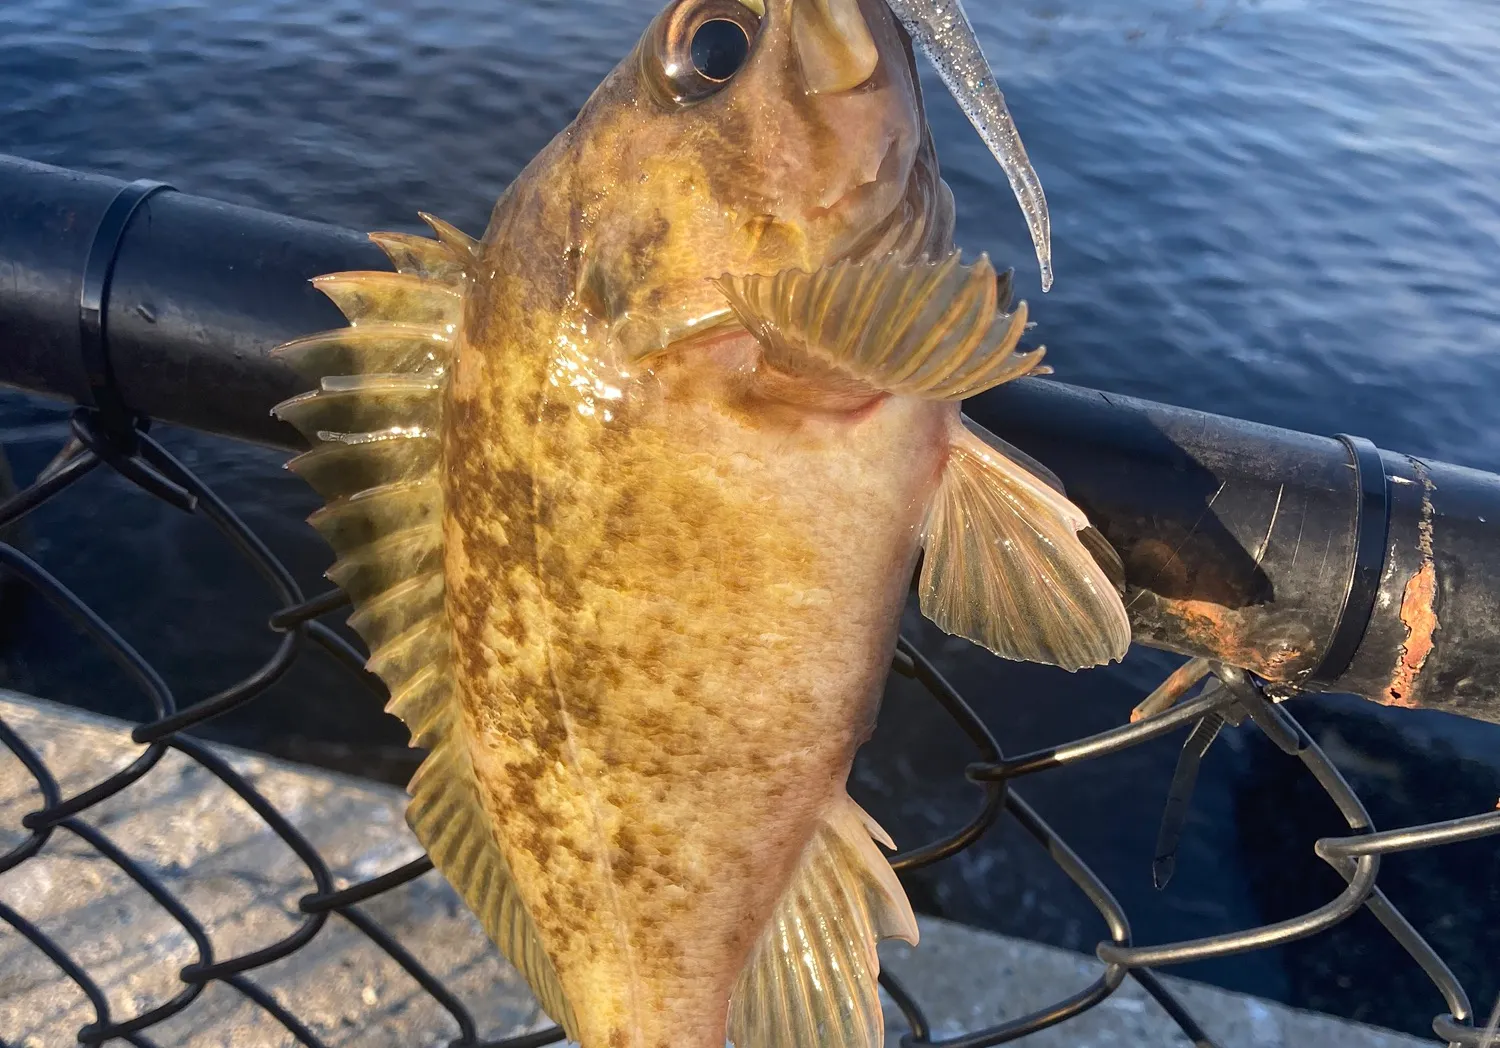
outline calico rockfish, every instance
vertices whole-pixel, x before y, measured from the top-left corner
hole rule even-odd
[[[921,608],[940,626],[1005,656],[1078,669],[1122,657],[1130,634],[1120,596],[1083,516],[1046,473],[962,418],[959,400],[1038,369],[1041,351],[1017,351],[1027,315],[985,257],[966,265],[953,245],[954,212],[923,112],[912,42],[930,54],[1010,173],[1045,262],[1045,204],[960,10],[944,0],[673,0],[565,130],[505,190],[480,241],[430,217],[435,239],[375,233],[396,271],[341,273],[317,279],[351,323],[277,351],[319,385],[276,409],[314,444],[290,465],[329,501],[311,520],[338,555],[329,577],[347,593],[394,712],[429,753],[410,786],[409,822],[434,861],[572,1040],[596,1048],[875,1048],[882,1040],[876,943],[887,936],[917,941],[915,918],[879,844],[894,846],[844,789],[856,748],[869,736],[918,554]]]

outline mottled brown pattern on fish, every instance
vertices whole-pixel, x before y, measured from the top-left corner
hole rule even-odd
[[[827,114],[806,100],[785,42],[788,0],[774,0],[761,43],[766,59],[745,68],[735,88],[683,115],[642,106],[637,59],[627,60],[497,204],[468,300],[444,417],[445,569],[455,668],[473,760],[492,825],[590,1048],[722,1045],[729,992],[824,811],[841,795],[853,753],[869,732],[917,549],[917,529],[945,455],[949,407],[894,400],[858,418],[748,411],[736,360],[754,355],[748,337],[636,364],[634,354],[659,350],[692,319],[726,306],[709,277],[821,264],[852,249],[908,198],[907,176],[921,142],[907,66],[881,67],[871,83]],[[905,55],[881,0],[866,2],[886,52]]]
[[[881,1033],[873,948],[883,936],[917,941],[916,919],[874,841],[886,839],[844,792],[854,750],[868,735],[920,540],[930,552],[919,590],[937,624],[1010,656],[1084,666],[1121,652],[1129,637],[1123,607],[1073,534],[1082,515],[1018,475],[960,425],[956,404],[917,398],[963,394],[954,370],[1003,348],[981,330],[994,300],[989,262],[962,271],[964,289],[934,290],[910,263],[952,256],[953,210],[921,111],[909,43],[879,0],[672,0],[636,49],[498,201],[482,243],[428,216],[438,241],[376,233],[400,274],[341,274],[320,282],[359,330],[284,346],[324,387],[278,409],[320,446],[293,464],[331,503],[314,521],[340,555],[330,577],[348,593],[395,712],[430,753],[412,784],[408,821],[433,860],[568,1034],[587,1048],[722,1048],[727,1031],[741,1048],[879,1048]],[[688,45],[705,18],[727,16],[756,39],[728,81],[694,72]],[[1009,562],[1040,577],[1014,603],[1047,620],[1037,629],[1006,632],[972,614]],[[907,334],[886,313],[860,320],[856,289],[885,291],[894,272],[908,289],[886,299],[902,309],[942,295]],[[773,284],[756,276],[829,267],[831,301],[801,274]],[[748,282],[782,297],[747,308],[737,288]],[[796,344],[764,326],[772,317],[812,339]],[[1076,638],[1069,618],[1100,618]]]
[[[913,549],[920,488],[936,466],[906,427],[862,435],[857,462],[814,447],[788,461],[775,433],[747,445],[743,429],[708,405],[698,419],[662,418],[651,390],[638,388],[610,422],[573,410],[564,422],[536,423],[542,402],[563,395],[548,385],[541,345],[512,343],[482,350],[489,362],[508,359],[479,390],[459,387],[468,419],[501,438],[454,453],[447,485],[456,492],[449,529],[451,610],[460,670],[497,829],[571,998],[587,997],[592,981],[640,982],[664,996],[635,1008],[669,1007],[670,1021],[660,1026],[642,1014],[614,1016],[615,1025],[662,1030],[724,1019],[715,1013],[821,810],[844,780],[853,751],[867,731]],[[904,453],[914,460],[897,486],[887,481],[890,455]],[[804,473],[833,460],[845,474],[814,485]],[[597,453],[600,428],[624,434],[611,456]],[[675,428],[689,421],[701,429],[687,440]],[[600,931],[614,938],[614,950],[601,950]]]
[[[455,378],[455,426],[448,431],[449,603],[466,705],[496,828],[571,999],[587,999],[596,985],[638,982],[659,996],[607,1020],[610,1035],[625,1029],[668,1031],[721,1022],[729,988],[822,810],[841,787],[855,748],[867,734],[915,547],[915,528],[936,468],[933,411],[874,417],[861,432],[815,422],[795,432],[750,430],[711,399],[689,413],[664,393],[677,380],[715,381],[688,363],[625,385],[620,400],[588,399],[551,385],[560,331],[576,341],[586,317],[532,314],[521,337],[463,348]],[[584,363],[602,347],[584,339],[573,358]]]

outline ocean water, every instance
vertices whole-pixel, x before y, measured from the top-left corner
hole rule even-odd
[[[968,5],[1052,202],[1057,289],[1042,298],[1021,217],[993,161],[934,81],[927,97],[944,170],[957,198],[961,244],[1013,266],[1060,377],[1071,382],[1319,433],[1358,432],[1389,448],[1500,471],[1500,6],[1489,0],[971,0]],[[188,191],[359,228],[416,228],[419,207],[477,234],[501,189],[568,119],[654,14],[653,0],[112,0],[9,0],[0,19],[0,152],[123,177],[161,177]],[[1103,875],[1131,915],[1137,942],[1159,942],[1239,928],[1313,908],[1337,891],[1310,842],[1338,826],[1303,774],[1248,731],[1232,732],[1209,754],[1173,885],[1153,890],[1149,863],[1176,740],[1024,783],[1020,789]],[[260,626],[273,603],[205,526],[96,476],[29,522],[30,548],[160,666],[186,703],[234,680],[269,652]],[[1483,811],[1500,795],[1500,729],[1325,697],[1293,706],[1366,798],[1379,826]],[[1368,919],[1304,944],[1181,970],[1233,987],[1423,1033],[1443,1002]],[[1136,651],[1124,666],[1078,677],[1000,663],[926,631],[923,636],[1013,753],[1112,726],[1174,662]],[[1104,934],[1101,921],[1014,826],[1002,826],[980,847],[911,881],[913,898],[928,912],[1087,950]],[[974,801],[960,774],[970,752],[932,706],[897,684],[855,775],[856,792],[905,844],[960,822]],[[312,659],[260,702],[213,725],[211,734],[307,759],[395,776],[404,734],[340,674]],[[1492,843],[1388,860],[1381,883],[1469,982],[1481,1010],[1500,984],[1486,939],[1500,922],[1500,851]],[[301,521],[315,502],[274,453],[169,430],[167,438],[313,587],[329,557]],[[120,680],[42,609],[26,603],[5,621],[3,669],[14,684],[97,709],[142,714]],[[0,398],[0,439],[18,476],[32,476],[64,437],[62,408],[10,393]]]

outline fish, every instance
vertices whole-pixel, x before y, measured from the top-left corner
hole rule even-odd
[[[1029,313],[984,254],[967,263],[954,244],[954,208],[923,107],[916,52],[942,42],[917,0],[901,0],[911,27],[881,0],[671,0],[558,136],[503,191],[479,240],[426,213],[431,235],[372,233],[393,270],[335,273],[314,280],[349,322],[275,351],[315,386],[274,409],[311,445],[288,465],[327,501],[309,520],[336,554],[327,576],[348,595],[369,662],[425,759],[409,785],[408,822],[429,856],[572,1042],[600,1048],[874,1048],[882,1044],[878,942],[919,939],[914,914],[886,854],[895,844],[845,789],[855,752],[870,736],[913,579],[923,612],[941,627],[1005,657],[1079,669],[1121,659],[1131,639],[1111,552],[1051,474],[962,415],[963,399],[1043,370],[1043,349],[1020,349]],[[976,86],[972,56],[956,78],[985,96],[995,130],[993,82]]]

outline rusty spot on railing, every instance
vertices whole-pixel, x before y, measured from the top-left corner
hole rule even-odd
[[[1260,607],[1237,609],[1202,600],[1161,600],[1165,612],[1177,620],[1181,639],[1198,651],[1209,652],[1219,661],[1251,670],[1268,681],[1281,682],[1293,680],[1302,666],[1310,639],[1306,626],[1299,622],[1277,622]]]
[[[1403,594],[1400,616],[1408,632],[1391,681],[1381,701],[1389,705],[1415,707],[1422,705],[1413,695],[1417,679],[1434,646],[1433,638],[1438,622],[1435,612],[1436,574],[1434,562],[1429,559],[1408,580]]]
[[[1418,548],[1422,557],[1421,564],[1408,580],[1403,592],[1400,616],[1407,633],[1389,685],[1380,699],[1383,704],[1406,707],[1417,707],[1423,704],[1414,695],[1420,674],[1434,646],[1434,635],[1438,625],[1435,605],[1437,586],[1433,541],[1434,508],[1432,498],[1435,486],[1425,465],[1416,459],[1410,459],[1415,473],[1423,486],[1421,517],[1418,526]]]

